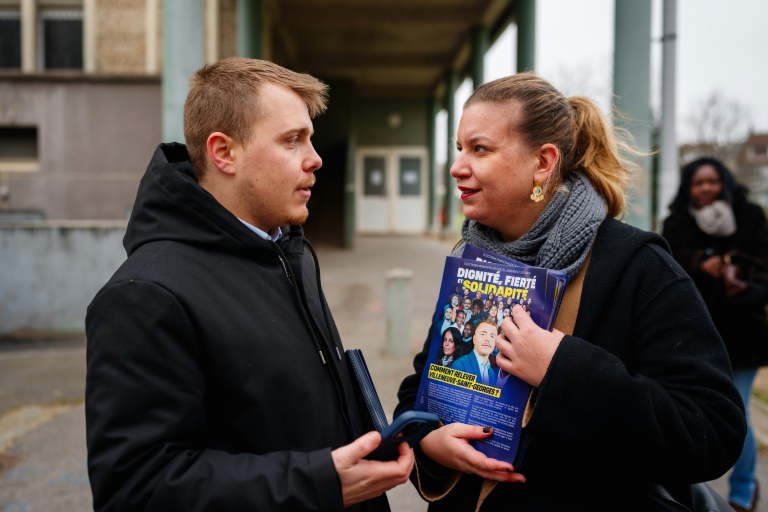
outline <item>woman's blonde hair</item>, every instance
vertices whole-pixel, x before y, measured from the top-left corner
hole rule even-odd
[[[631,138],[626,131],[613,128],[593,101],[583,96],[574,96],[567,99],[547,81],[531,73],[526,72],[499,79],[482,85],[465,102],[464,108],[476,103],[494,103],[515,102],[520,108],[520,115],[515,126],[510,127],[522,136],[529,147],[534,148],[550,143],[558,148],[560,156],[558,167],[560,174],[555,181],[559,182],[571,172],[583,170],[594,187],[607,203],[607,214],[613,217],[622,216],[626,209],[626,190],[633,174],[640,171],[640,166],[627,157],[642,154],[633,147]]]
[[[259,115],[259,89],[266,82],[284,86],[299,95],[306,104],[309,114],[313,118],[325,111],[328,94],[328,86],[311,75],[294,72],[271,62],[262,60],[232,57],[209,64],[198,70],[189,80],[189,90],[184,107],[184,133],[191,162],[198,181],[205,168],[208,135],[218,131],[224,133],[241,145],[250,139],[254,121]]]

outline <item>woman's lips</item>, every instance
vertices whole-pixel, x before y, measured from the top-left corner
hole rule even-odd
[[[478,190],[480,189],[472,189],[461,186],[457,188],[460,190],[461,194],[461,199],[464,200],[480,191]]]

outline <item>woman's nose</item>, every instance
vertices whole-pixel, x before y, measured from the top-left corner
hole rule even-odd
[[[453,178],[457,178],[464,175],[468,173],[468,168],[465,163],[460,153],[459,155],[453,163],[450,169],[450,174]]]

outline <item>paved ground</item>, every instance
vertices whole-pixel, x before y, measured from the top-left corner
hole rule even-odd
[[[92,509],[85,464],[83,395],[85,347],[83,339],[39,342],[0,343],[0,512],[81,512]],[[396,402],[396,391],[401,379],[411,371],[411,355],[393,356],[386,349],[386,271],[395,268],[407,268],[413,272],[413,309],[409,352],[414,353],[420,348],[429,326],[429,318],[436,298],[443,259],[454,243],[416,237],[368,237],[358,239],[354,251],[318,249],[323,276],[323,286],[347,348],[360,348],[364,350],[385,409],[390,416]],[[388,493],[393,511],[414,512],[426,511],[426,505],[407,483]],[[755,422],[760,426],[760,439],[768,447],[768,406],[754,409]],[[762,456],[760,463],[761,494],[768,497],[768,457]],[[722,478],[713,484],[720,493],[726,492],[726,481]],[[760,373],[760,385],[768,392],[768,373]]]

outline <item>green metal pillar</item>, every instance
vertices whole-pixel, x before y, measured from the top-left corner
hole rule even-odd
[[[445,100],[447,112],[447,140],[446,164],[444,176],[445,190],[444,206],[445,210],[445,223],[443,227],[444,237],[451,238],[455,237],[457,230],[456,224],[457,206],[454,181],[450,174],[450,169],[454,160],[455,146],[454,139],[456,132],[455,93],[458,87],[458,73],[452,69],[447,73],[446,82]]]
[[[535,52],[536,54],[535,42],[536,0],[517,0],[516,5],[517,45],[517,72],[530,71],[535,70]]]
[[[476,89],[484,83],[484,58],[488,48],[488,31],[487,27],[481,25],[473,26],[472,33],[472,56],[471,60],[472,66],[472,73],[473,89]]]
[[[165,0],[163,4],[163,58],[162,87],[162,134],[164,142],[184,142],[183,123],[183,106],[188,93],[188,78],[204,64],[204,17],[203,0]]]
[[[262,35],[263,31],[263,25],[262,0],[237,0],[237,50],[240,57],[263,59]]]
[[[356,188],[356,164],[357,144],[356,133],[351,129],[348,140],[345,177],[344,194],[344,207],[343,214],[344,230],[342,243],[344,248],[349,249],[353,248],[354,244],[354,235],[356,227],[356,196],[355,192]]]
[[[436,116],[440,109],[440,104],[438,98],[431,98],[427,100],[427,117],[426,124],[428,132],[428,160],[427,164],[429,197],[428,195],[428,230],[436,233],[439,229],[439,206],[436,193],[437,184],[436,151]]]
[[[614,107],[622,114],[615,117],[614,124],[629,131],[641,151],[646,152],[650,151],[652,127],[650,96],[651,15],[653,0],[615,0],[614,99]],[[630,192],[629,207],[625,219],[627,223],[646,230],[651,228],[651,163],[649,157],[640,157],[635,160],[642,166],[643,174]]]

